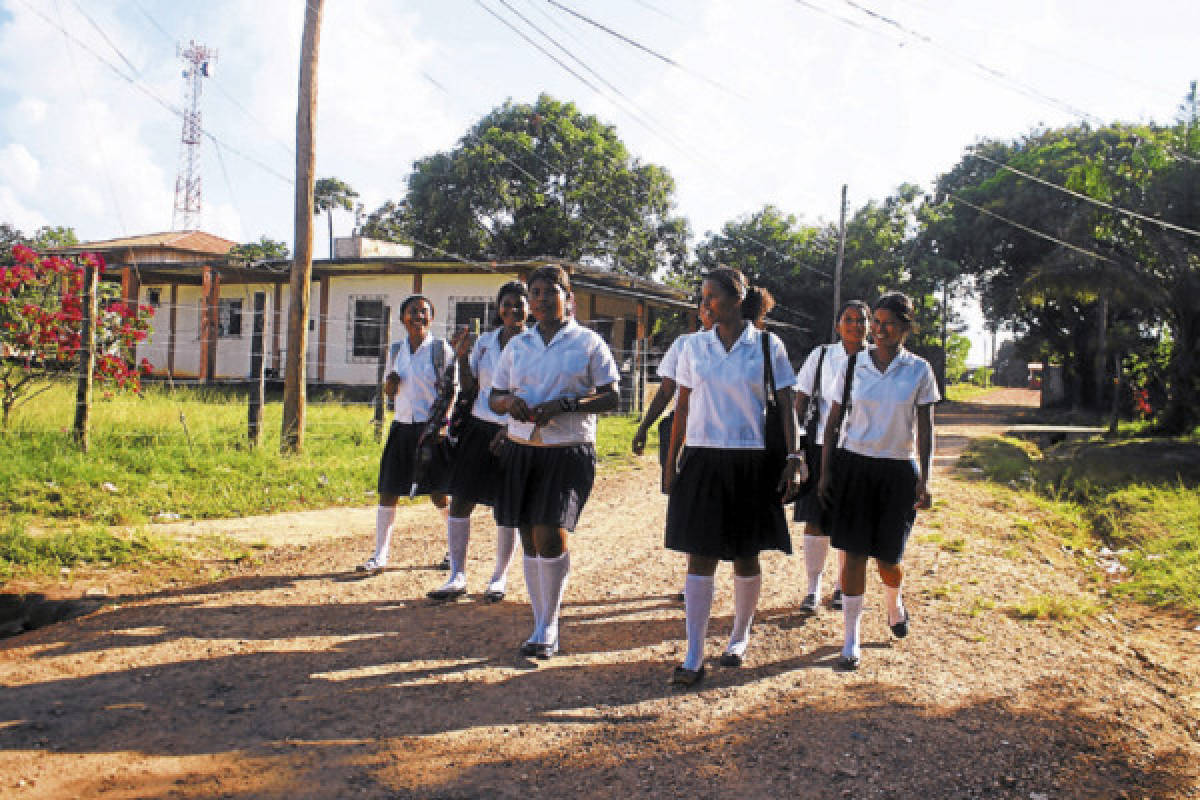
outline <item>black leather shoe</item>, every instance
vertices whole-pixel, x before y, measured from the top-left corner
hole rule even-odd
[[[816,614],[818,609],[818,604],[816,595],[813,593],[809,593],[804,598],[799,607],[799,611],[803,614],[811,616]]]
[[[905,638],[909,632],[910,613],[905,608],[905,615],[902,620],[889,626],[892,633],[896,638]]]
[[[494,603],[499,602],[505,598],[505,591],[488,590],[483,593],[484,600],[490,603]]]
[[[840,656],[835,665],[835,669],[839,671],[855,671],[859,668],[860,662],[860,657],[856,656]]]
[[[718,663],[724,667],[741,667],[743,664],[743,656],[729,652],[724,652],[719,658]]]
[[[531,657],[535,656],[541,646],[537,643],[530,641],[525,641],[520,646],[518,652],[521,655],[527,657]]]
[[[674,669],[670,683],[673,687],[688,688],[693,687],[701,682],[705,674],[705,667],[702,665],[698,670],[689,670],[681,666],[679,666]]]
[[[463,588],[440,588],[427,592],[427,597],[434,600],[440,601],[444,601],[457,598],[466,594],[467,590],[464,586]]]
[[[534,653],[534,657],[540,660],[547,660],[553,657],[559,653],[559,643],[556,641],[549,644],[538,644]]]

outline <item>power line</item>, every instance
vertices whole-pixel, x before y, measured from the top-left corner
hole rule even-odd
[[[972,156],[1052,189],[1082,200],[1104,209],[1156,225],[1162,228],[1191,236],[1200,237],[1200,231],[1192,229],[1139,213],[1070,189],[1011,166],[977,152],[973,152]]]
[[[549,4],[624,42],[637,49],[722,91],[744,100],[744,96],[716,81],[688,68],[671,58],[658,52],[623,34],[564,5],[556,0],[547,0]]]
[[[953,192],[948,192],[948,196],[957,202],[961,203],[981,213],[999,220],[1034,236],[1054,243],[1079,253],[1104,262],[1116,264],[1115,260],[1107,256],[1063,240],[1018,222],[966,200]]]

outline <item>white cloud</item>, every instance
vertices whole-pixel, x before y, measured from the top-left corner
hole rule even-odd
[[[0,181],[36,190],[41,172],[40,164],[35,156],[23,145],[19,143],[12,143],[0,149]]]

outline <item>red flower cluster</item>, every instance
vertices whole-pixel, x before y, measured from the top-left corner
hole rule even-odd
[[[27,246],[17,245],[12,250],[13,264],[0,265],[0,371],[0,398],[7,412],[17,401],[22,391],[31,389],[30,380],[70,367],[78,358],[82,342],[85,265],[90,265],[102,273],[105,267],[103,259],[96,254],[85,254],[77,260],[56,256],[40,256]],[[109,298],[102,300],[95,322],[96,357],[95,378],[97,382],[137,393],[141,391],[141,374],[152,370],[145,358],[136,366],[126,356],[137,343],[147,338],[153,309],[147,306],[132,305]]]

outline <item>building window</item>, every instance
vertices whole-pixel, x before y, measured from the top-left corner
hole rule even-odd
[[[157,308],[161,305],[161,288],[157,287],[152,287],[146,289],[146,301],[149,306]]]
[[[347,338],[346,363],[374,363],[378,361],[382,350],[386,350],[389,330],[386,314],[386,295],[351,295],[348,299],[346,319],[346,332]],[[381,331],[385,342],[380,343]]]
[[[218,338],[240,338],[242,333],[242,311],[243,299],[220,298],[218,309]]]
[[[449,300],[451,313],[452,329],[445,332],[447,337],[452,336],[454,332],[464,327],[474,332],[476,323],[480,332],[486,332],[492,329],[496,311],[496,306],[493,297],[485,296],[451,296]]]

